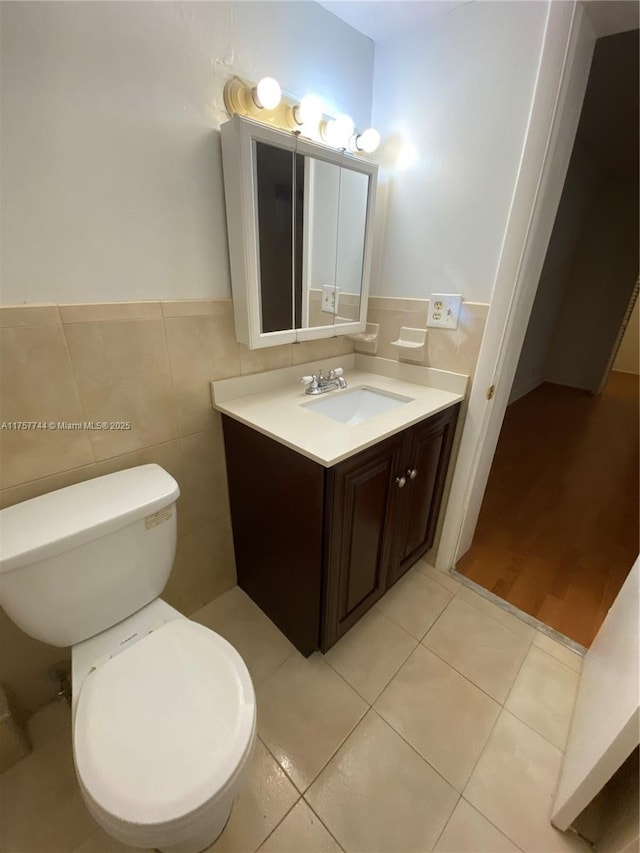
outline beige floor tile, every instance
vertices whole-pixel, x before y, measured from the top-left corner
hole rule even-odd
[[[322,823],[305,801],[301,799],[259,849],[261,853],[340,853],[341,848]]]
[[[240,588],[236,586],[193,614],[189,618],[214,630],[230,642],[242,656],[250,672],[255,688],[279,667],[296,650],[289,641],[251,599]]]
[[[532,646],[529,650],[504,707],[561,750],[565,749],[580,679],[579,674],[539,649]]]
[[[325,656],[325,660],[357,690],[368,702],[372,703],[395,674],[417,644],[416,640],[374,608],[360,620]]]
[[[553,853],[557,851],[586,851],[591,849],[576,836],[570,833],[562,833],[552,827],[549,817],[562,761],[562,753],[530,728],[507,711],[503,710],[465,790],[464,797],[491,822],[523,850],[532,853]]]
[[[435,655],[419,645],[375,703],[375,709],[401,735],[454,787],[461,793],[501,710],[501,706]]]
[[[441,586],[454,593],[458,592],[462,584],[448,573],[437,569],[425,560],[421,559],[415,565],[416,570],[425,576],[436,582]]]
[[[520,638],[531,642],[538,631],[529,624],[512,613],[496,604],[468,587],[461,585],[457,594],[457,598],[471,605],[492,618]]]
[[[454,808],[458,795],[403,739],[371,709],[366,716],[310,788],[306,798],[344,850],[366,853],[409,853],[431,849]]]
[[[499,702],[504,702],[528,649],[529,641],[518,637],[491,617],[482,609],[478,609],[456,596],[423,640],[423,644]]]
[[[583,665],[583,656],[564,645],[552,639],[546,635],[537,631],[532,644],[571,668],[575,672],[581,673]]]
[[[386,593],[376,606],[382,613],[418,640],[422,638],[453,597],[453,593],[413,568]]]
[[[77,783],[74,769],[70,733],[35,751],[0,776],[0,837],[3,849],[9,853],[66,853],[72,851],[93,834],[98,828],[86,809]]]
[[[209,849],[210,853],[253,853],[273,830],[292,807],[299,796],[294,786],[261,741],[257,738],[249,781],[235,803],[229,820],[222,834]]]
[[[258,689],[258,729],[261,737],[301,792],[306,789],[366,712],[367,704],[317,653],[307,660],[297,652],[284,662]]]
[[[435,853],[518,853],[519,848],[505,836],[463,798],[461,798],[434,849]]]
[[[73,851],[73,853],[155,853],[151,848],[147,849],[135,848],[118,841],[110,836],[101,829],[100,829]],[[47,851],[47,853],[54,853],[54,851]]]
[[[27,723],[27,730],[31,744],[34,750],[39,750],[62,737],[70,737],[71,727],[71,712],[69,704],[63,699],[59,699],[48,704],[31,716]]]

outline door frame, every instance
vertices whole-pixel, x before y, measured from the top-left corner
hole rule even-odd
[[[640,276],[639,274],[633,289],[619,330],[608,361],[602,377],[595,394],[601,394],[603,391],[613,367],[615,361],[634,309],[640,292]]]
[[[551,1],[549,5],[544,39],[529,120],[475,376],[470,395],[446,512],[435,561],[436,567],[448,571],[471,545],[537,288],[569,165],[589,75],[596,37],[582,3]]]

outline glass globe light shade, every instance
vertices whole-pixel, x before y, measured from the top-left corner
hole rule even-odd
[[[368,128],[356,138],[356,145],[357,149],[366,153],[373,153],[378,147],[380,143],[380,134],[375,128]]]
[[[271,110],[275,109],[279,105],[282,95],[280,86],[274,78],[270,77],[264,77],[257,84],[253,92],[253,98],[257,107]]]

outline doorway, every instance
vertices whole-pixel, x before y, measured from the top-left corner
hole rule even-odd
[[[581,644],[589,646],[638,553],[638,394],[637,355],[633,372],[634,325],[632,317],[620,348],[625,360],[613,360],[630,307],[638,272],[638,30],[633,30],[597,40],[573,152],[562,195],[471,548],[457,563],[458,572]]]

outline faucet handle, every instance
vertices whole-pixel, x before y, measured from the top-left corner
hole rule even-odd
[[[331,368],[328,375],[328,378],[331,379],[337,378],[343,375],[343,368],[339,367],[335,367],[337,368]]]
[[[300,382],[304,384],[308,384],[317,383],[317,376],[315,375],[308,375],[301,377]]]

